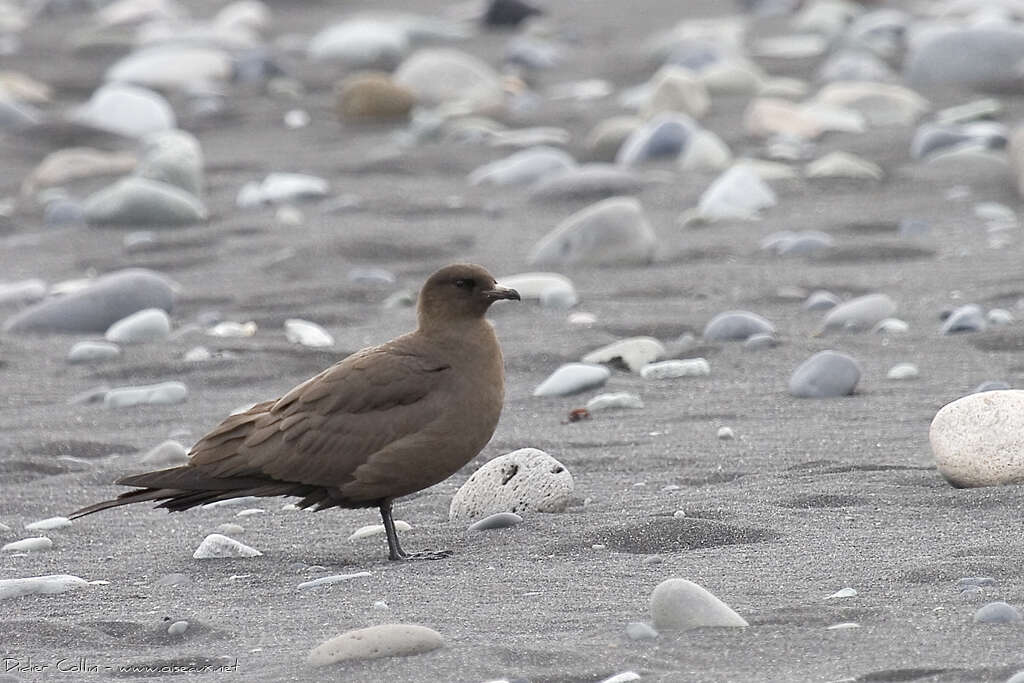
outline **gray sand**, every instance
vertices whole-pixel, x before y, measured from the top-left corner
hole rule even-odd
[[[53,551],[0,560],[0,579],[62,573],[110,582],[71,593],[5,600],[0,625],[5,660],[49,668],[16,674],[26,681],[95,680],[126,663],[238,662],[230,681],[482,681],[506,677],[542,681],[595,681],[631,669],[650,681],[1002,681],[1024,666],[1020,626],[973,625],[976,607],[994,599],[1024,606],[1020,488],[954,490],[932,467],[926,430],[937,409],[989,378],[1024,386],[1021,351],[979,349],[980,335],[940,337],[938,313],[959,302],[1011,308],[1022,295],[1020,239],[1010,249],[989,250],[971,204],[988,199],[1019,206],[1007,174],[917,166],[908,160],[911,127],[825,137],[819,150],[848,150],[880,163],[889,173],[883,184],[801,181],[779,186],[780,204],[760,221],[684,229],[675,222],[714,177],[690,174],[643,191],[641,201],[664,246],[664,258],[650,267],[567,268],[596,326],[578,330],[536,305],[499,305],[491,312],[506,354],[508,399],[498,431],[480,456],[447,482],[396,505],[396,516],[415,527],[402,537],[406,549],[451,548],[455,556],[439,562],[389,564],[383,538],[346,542],[356,527],[378,522],[376,511],[288,512],[279,498],[254,503],[268,513],[235,520],[243,504],[171,515],[142,505],[105,512],[53,533]],[[182,283],[175,326],[211,309],[261,326],[253,339],[221,340],[194,335],[128,350],[120,360],[97,367],[66,366],[63,359],[75,336],[0,336],[0,374],[6,400],[0,415],[0,520],[15,528],[0,540],[16,540],[27,522],[62,514],[119,492],[110,481],[140,469],[135,455],[173,436],[189,444],[236,407],[277,396],[346,353],[411,329],[413,311],[379,306],[396,288],[351,284],[345,274],[357,265],[388,268],[408,290],[445,262],[471,259],[499,275],[529,270],[524,256],[537,239],[586,202],[529,203],[526,191],[468,187],[465,173],[505,152],[484,147],[421,147],[393,159],[373,160],[393,128],[341,125],[331,115],[330,72],[308,69],[310,127],[287,132],[279,121],[292,104],[241,89],[230,97],[235,120],[195,129],[207,158],[210,225],[158,233],[159,249],[127,255],[119,230],[43,228],[37,215],[18,216],[15,230],[0,236],[3,279],[63,279],[130,266],[152,267]],[[775,323],[782,342],[776,349],[750,353],[734,342],[698,348],[711,364],[711,376],[653,383],[617,370],[604,390],[638,392],[647,407],[562,424],[589,396],[537,399],[530,392],[556,367],[620,337],[649,334],[668,342],[729,308],[753,310]],[[446,518],[451,495],[488,459],[526,445],[544,449],[573,472],[578,500],[565,514],[532,514],[511,530],[469,534]],[[540,76],[545,84],[599,75],[621,87],[645,81],[650,72],[635,50],[641,38],[681,17],[680,2],[649,3],[614,3],[553,3],[556,20],[575,26],[581,42],[563,65]],[[660,580],[676,576],[699,582],[750,621],[750,628],[696,631],[635,643],[624,634],[628,622],[648,620],[647,597]],[[307,205],[302,227],[276,226],[271,209],[244,213],[233,208],[237,188],[274,170],[311,172],[364,199],[363,209],[327,216]],[[448,646],[425,655],[313,671],[303,663],[310,648],[343,631],[386,622],[418,623],[441,632]],[[876,290],[891,294],[911,332],[894,338],[868,334],[813,337],[821,316],[775,293],[793,287],[830,290],[846,298]],[[76,59],[54,47],[77,19],[67,16],[28,31],[24,52],[3,62],[53,84],[68,104],[86,97],[115,54]],[[829,347],[856,357],[865,371],[856,395],[841,400],[797,400],[785,393],[789,374],[804,358]],[[119,410],[66,403],[69,397],[97,385],[144,384],[185,381],[191,396],[183,405]],[[839,246],[824,259],[780,259],[757,250],[758,239],[780,229],[827,231]],[[583,106],[546,105],[515,124],[563,125],[575,132],[571,153],[594,122],[620,111],[610,99]],[[239,539],[265,553],[259,558],[200,562],[190,556],[204,536],[226,521],[246,527]],[[6,139],[0,195],[9,195],[51,146],[48,142]],[[276,3],[275,33],[312,32],[349,6]],[[746,97],[715,97],[707,125],[740,153],[757,149],[739,128]],[[315,320],[336,335],[336,352],[288,345],[280,324],[289,316]],[[458,46],[498,64],[505,36],[482,34]],[[239,359],[190,364],[180,358],[199,343],[237,353]],[[903,217],[928,221],[931,235],[890,248]],[[954,582],[967,576],[993,576],[999,583],[973,599],[959,595]],[[366,570],[371,577],[299,591],[303,580]],[[886,369],[904,360],[919,365],[920,380],[886,381]],[[772,73],[807,77],[814,64],[767,63]],[[970,92],[927,92],[938,107],[965,102]],[[204,623],[176,639],[165,634],[167,624],[180,619]],[[98,672],[56,673],[61,658],[68,667],[82,658]],[[973,189],[968,202],[943,198],[955,184]],[[154,582],[173,572],[187,576],[185,585],[161,587]],[[1010,123],[1023,111],[1021,97],[1005,97]],[[686,3],[705,15],[731,3]],[[857,589],[855,598],[823,599],[846,585]],[[389,2],[425,13],[438,3]],[[720,426],[732,427],[736,440],[718,441]],[[840,622],[858,622],[859,629],[825,630]],[[465,199],[462,208],[445,208],[451,194]]]

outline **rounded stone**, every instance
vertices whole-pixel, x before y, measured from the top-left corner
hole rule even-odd
[[[450,48],[422,48],[408,57],[394,72],[394,82],[410,90],[420,104],[431,106],[454,104],[469,111],[483,111],[501,106],[504,100],[504,93],[500,77],[487,63],[465,52]]]
[[[934,29],[913,42],[904,62],[904,74],[908,83],[914,86],[955,84],[983,90],[1004,91],[1008,89],[1019,89],[1024,81],[1016,66],[1024,57],[1024,32],[1012,24]]]
[[[774,334],[775,329],[771,322],[759,315],[746,311],[728,311],[715,315],[706,325],[702,334],[703,338],[708,341],[743,341],[756,334]]]
[[[648,117],[664,112],[679,112],[700,119],[707,114],[711,106],[711,99],[705,82],[692,70],[675,64],[665,64],[649,80],[650,98],[643,110]]]
[[[749,336],[743,343],[743,349],[750,351],[758,351],[773,348],[778,345],[778,340],[773,334],[767,333],[760,333]]]
[[[132,52],[111,66],[106,72],[105,79],[110,82],[130,83],[145,87],[167,91],[182,90],[192,86],[228,82],[233,74],[232,56],[225,50],[213,47],[183,43],[153,46]]]
[[[818,290],[811,293],[805,301],[803,305],[803,309],[812,311],[829,310],[842,302],[837,295],[824,290]]]
[[[877,293],[862,296],[837,305],[828,312],[823,320],[822,331],[840,330],[849,331],[860,331],[870,329],[884,319],[892,317],[896,310],[896,304],[888,295]]]
[[[573,168],[547,174],[530,187],[530,198],[535,201],[564,200],[573,199],[584,200],[635,194],[643,189],[645,182],[642,177],[630,169],[622,168],[612,164],[596,163],[587,163]]]
[[[658,340],[651,337],[635,337],[617,341],[590,352],[581,359],[582,363],[597,364],[609,363],[617,360],[622,362],[632,372],[640,372],[643,367],[665,356],[667,352],[663,344]]]
[[[405,56],[410,47],[408,33],[398,22],[368,17],[356,17],[324,28],[310,40],[307,51],[310,58],[317,61],[335,61],[352,68],[394,69]]]
[[[577,162],[563,150],[547,146],[536,146],[513,154],[505,158],[480,166],[469,174],[468,179],[471,185],[494,185],[498,186],[519,185],[527,185],[537,182],[545,175],[575,167]]]
[[[585,406],[586,410],[591,413],[605,410],[626,409],[642,409],[644,404],[640,396],[636,394],[628,392],[615,392],[609,393],[599,394],[590,399]]]
[[[114,359],[121,355],[121,348],[116,344],[107,342],[91,341],[81,341],[72,346],[67,356],[67,362],[71,364],[81,364],[96,363]]]
[[[163,309],[155,308],[148,308],[132,314],[112,324],[106,331],[104,336],[107,341],[120,344],[138,344],[163,340],[169,336],[171,329],[171,324],[169,316]]]
[[[975,623],[997,624],[1018,623],[1024,620],[1020,612],[1013,606],[1001,601],[995,601],[987,604],[979,608],[975,613],[973,619]]]
[[[166,440],[147,452],[140,458],[140,462],[152,466],[167,467],[185,464],[188,460],[188,450],[180,442],[173,440]]]
[[[130,137],[140,137],[150,133],[172,129],[176,127],[176,118],[173,110],[167,99],[153,90],[125,83],[109,83],[96,90],[88,102],[73,113],[74,120],[103,130]]]
[[[955,309],[945,320],[940,330],[941,334],[946,335],[961,332],[974,332],[983,331],[987,326],[986,317],[983,310],[976,304],[968,304]]]
[[[382,657],[409,656],[425,653],[444,647],[444,641],[441,635],[432,629],[422,626],[410,624],[383,624],[346,632],[322,643],[312,650],[307,657],[307,662],[310,666],[319,667],[337,664],[348,661],[377,659]]]
[[[107,391],[104,396],[104,406],[111,408],[121,408],[142,405],[171,405],[184,402],[188,395],[187,387],[181,382],[171,381],[152,385],[119,387]]]
[[[640,203],[632,197],[614,197],[589,206],[570,216],[535,245],[527,260],[533,265],[650,263],[654,257],[657,244],[657,238],[645,215]]]
[[[682,578],[672,578],[664,581],[655,588],[651,595],[650,606],[654,627],[660,631],[672,630],[676,631],[704,627],[745,627],[749,624],[726,604],[698,584]]]
[[[148,134],[141,140],[139,158],[135,171],[136,175],[169,184],[180,188],[197,198],[202,196],[204,189],[204,159],[199,142],[192,134],[181,130],[170,130]]]
[[[601,365],[578,363],[568,363],[561,366],[532,391],[534,397],[563,396],[578,393],[591,388],[602,386],[611,377],[611,372],[608,368]]]
[[[262,556],[261,552],[234,539],[220,534],[210,534],[204,538],[193,554],[193,559],[210,559],[243,558]]]
[[[853,393],[862,374],[859,365],[852,357],[829,349],[815,354],[799,366],[792,374],[789,381],[789,391],[792,396],[800,398],[820,398],[846,396]]]
[[[137,176],[131,176],[122,179],[86,198],[83,208],[86,220],[90,225],[111,226],[176,226],[200,223],[207,219],[207,211],[202,202],[192,194],[174,185]]]
[[[386,121],[407,119],[415,103],[415,96],[412,91],[395,83],[387,73],[363,73],[353,75],[340,82],[337,87],[336,110],[340,119],[354,121]]]
[[[649,625],[643,622],[630,622],[626,627],[626,631],[627,637],[634,641],[647,640],[652,640],[658,637],[657,631]]]
[[[890,368],[887,373],[887,378],[893,380],[904,380],[917,379],[919,376],[919,371],[916,365],[912,363],[900,363]]]
[[[527,512],[562,512],[567,508],[574,489],[573,478],[567,469],[558,461],[543,451],[533,448],[523,448],[495,458],[478,469],[457,491],[450,504],[449,519],[453,521],[478,518],[500,512],[510,512],[519,514]]]
[[[616,163],[626,166],[638,166],[650,161],[662,159],[677,159],[686,148],[699,127],[688,115],[673,112],[659,115],[633,131],[620,147],[616,157]]]
[[[593,127],[587,136],[584,146],[587,151],[589,160],[595,162],[614,162],[625,141],[631,137],[633,133],[644,125],[643,119],[633,116],[615,116],[601,121]]]
[[[1024,483],[1024,390],[995,390],[967,395],[942,407],[933,419],[929,431],[929,440],[938,471],[955,487],[973,487]]]
[[[701,196],[697,208],[698,215],[705,221],[736,220],[750,220],[756,218],[759,211],[777,205],[776,194],[753,169],[745,165],[737,164],[726,171],[714,181]]]
[[[159,308],[169,312],[172,308],[174,296],[170,281],[157,273],[143,269],[126,269],[102,276],[82,289],[60,297],[47,299],[23,310],[6,321],[4,329],[8,331],[25,332],[104,332],[115,322],[137,311],[148,308]]]
[[[643,367],[640,372],[642,378],[650,380],[667,379],[673,379],[685,377],[695,377],[706,376],[710,374],[710,366],[705,358],[691,358],[680,360],[669,360],[651,363]]]
[[[523,522],[523,518],[515,513],[509,512],[498,512],[479,520],[468,527],[468,531],[479,531],[506,528],[518,525]]]

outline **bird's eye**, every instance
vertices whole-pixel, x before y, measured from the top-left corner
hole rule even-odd
[[[464,289],[472,289],[475,285],[475,281],[472,279],[457,279],[454,283],[457,288]]]

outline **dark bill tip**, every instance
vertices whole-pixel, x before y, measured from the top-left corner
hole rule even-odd
[[[520,294],[514,289],[505,287],[498,285],[496,285],[491,289],[483,291],[484,295],[493,300],[505,299],[518,301],[521,300]]]

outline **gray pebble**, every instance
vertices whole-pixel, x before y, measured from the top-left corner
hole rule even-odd
[[[468,179],[471,185],[490,185],[503,186],[532,184],[552,173],[564,171],[576,167],[576,162],[569,154],[562,150],[547,146],[536,146],[513,154],[505,158],[480,166],[469,174]]]
[[[1022,621],[1022,615],[1016,608],[1002,601],[995,601],[987,604],[979,608],[975,613],[973,619],[975,623],[997,624],[1010,623],[1017,623]]]
[[[1000,25],[989,24],[981,26],[967,26],[932,32],[913,42],[904,62],[904,76],[911,87],[942,84],[1001,90],[1020,88],[1023,78],[1015,66],[1024,59],[1024,33],[1012,24]]]
[[[108,342],[92,341],[81,341],[73,345],[68,354],[66,359],[68,363],[75,364],[96,363],[114,359],[121,355],[121,348],[116,344]]]
[[[571,215],[545,236],[533,247],[528,257],[529,264],[540,266],[557,266],[569,264],[614,264],[623,263],[646,264],[653,260],[658,240],[639,202],[633,197],[614,197],[591,205]]]
[[[629,638],[634,641],[647,640],[652,640],[658,638],[658,632],[649,625],[643,622],[630,622],[626,627],[626,633]]]
[[[99,277],[94,282],[82,289],[60,297],[50,298],[29,307],[7,320],[4,325],[4,330],[19,332],[27,331],[42,332],[104,332],[115,322],[137,311],[148,308],[159,308],[169,312],[172,308],[174,296],[170,281],[157,273],[143,269],[126,269]]]
[[[532,185],[530,189],[531,200],[540,201],[570,199],[597,199],[614,196],[637,194],[644,186],[643,178],[635,172],[609,164],[589,163],[574,168],[548,174]]]
[[[174,185],[141,177],[129,176],[89,196],[84,203],[85,218],[90,225],[139,227],[144,226],[177,226],[201,223],[207,218],[206,208],[198,198]]]
[[[861,371],[857,362],[851,356],[831,350],[826,350],[813,355],[796,369],[789,380],[789,393],[795,397],[802,398],[819,398],[843,396],[852,394],[861,376]]]
[[[834,244],[834,239],[829,235],[816,231],[804,231],[793,235],[790,239],[783,241],[777,245],[776,250],[779,255],[792,256],[801,256],[810,255],[831,248]]]
[[[187,388],[183,383],[174,381],[151,385],[119,387],[109,390],[104,397],[104,405],[110,408],[121,408],[142,405],[170,405],[184,402],[187,398],[188,392]]]
[[[823,319],[822,331],[838,330],[853,331],[868,330],[884,319],[891,317],[896,312],[896,304],[888,295],[875,293],[858,297],[840,304],[829,311]]]
[[[752,335],[745,340],[743,344],[743,348],[750,351],[758,351],[773,348],[778,345],[778,341],[774,335],[769,333],[759,333]]]
[[[842,302],[839,297],[832,293],[824,290],[819,290],[812,293],[804,302],[803,306],[804,310],[817,311],[829,310]]]
[[[616,158],[616,163],[628,167],[638,166],[653,160],[678,158],[699,127],[689,116],[676,112],[659,115],[632,132],[619,149]]]
[[[468,531],[478,531],[507,528],[520,524],[524,519],[517,514],[510,512],[499,512],[490,515],[474,523],[468,527]]]
[[[759,315],[746,311],[730,311],[717,314],[704,328],[703,335],[704,339],[710,341],[743,341],[756,334],[773,334],[775,330],[773,325],[766,319]]]
[[[969,304],[956,309],[947,317],[940,330],[941,334],[946,335],[959,332],[972,332],[983,331],[987,325],[985,315],[982,309],[977,304]]]

